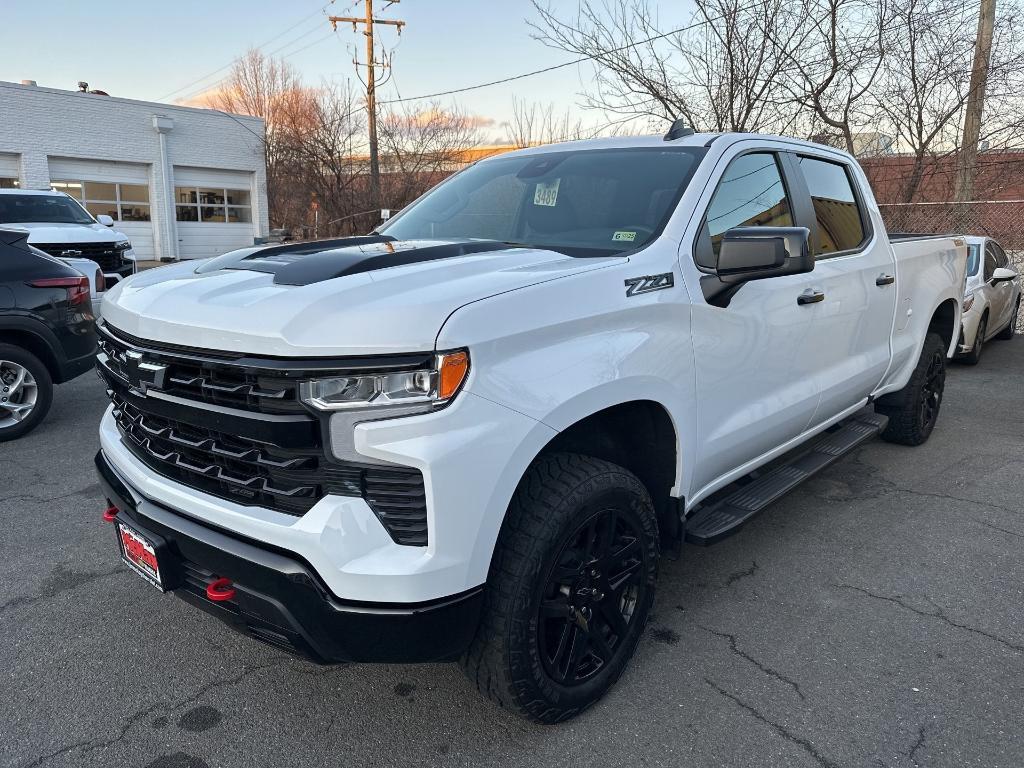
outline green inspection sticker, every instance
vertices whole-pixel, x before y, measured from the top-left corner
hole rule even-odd
[[[611,240],[618,242],[633,242],[636,237],[636,231],[615,231]]]

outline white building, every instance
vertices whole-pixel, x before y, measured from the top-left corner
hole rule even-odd
[[[268,219],[263,119],[211,111],[24,84],[0,82],[0,187],[55,188],[75,195],[93,215],[108,214],[116,220],[115,227],[129,236],[139,258],[169,260],[215,256],[235,248],[253,244],[254,238],[268,235]]]

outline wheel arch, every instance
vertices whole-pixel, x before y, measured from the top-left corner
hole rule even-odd
[[[56,382],[61,378],[61,366],[52,346],[45,337],[25,328],[13,328],[4,326],[0,328],[0,343],[13,345],[29,352],[39,359],[47,369],[52,379]]]
[[[952,298],[946,298],[933,311],[930,318],[927,333],[937,333],[942,338],[947,350],[947,357],[953,356],[956,351],[956,345],[959,338],[959,325],[961,321],[960,308],[956,300]]]
[[[553,453],[575,453],[605,460],[621,466],[635,474],[648,490],[656,510],[662,542],[667,544],[681,537],[680,502],[674,495],[680,483],[681,444],[679,431],[670,411],[659,399],[638,398],[603,403],[598,407],[575,411],[572,419],[566,418],[566,412],[551,415],[558,426],[544,420],[558,431],[540,449],[526,467],[521,477],[526,476],[537,459]]]

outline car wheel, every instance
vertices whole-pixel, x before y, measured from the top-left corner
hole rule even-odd
[[[12,440],[27,434],[41,422],[48,411],[52,401],[53,384],[48,370],[38,358],[22,348],[6,344],[0,344],[0,442]]]
[[[980,320],[976,333],[975,340],[971,350],[960,359],[965,365],[977,365],[980,361],[982,354],[984,342],[987,332],[988,315],[987,310]]]
[[[505,708],[540,723],[555,723],[573,717],[600,699],[621,674],[633,654],[648,618],[654,595],[659,550],[656,517],[647,489],[630,471],[608,462],[576,454],[552,454],[538,459],[523,478],[512,501],[495,550],[486,589],[484,613],[476,636],[462,660],[462,667],[481,692]]]
[[[888,417],[889,421],[881,436],[885,441],[914,446],[926,442],[936,423],[941,405],[946,374],[946,348],[941,337],[935,333],[928,333],[918,363],[908,383],[902,390],[881,397],[876,404],[876,411]]]
[[[1001,340],[1011,340],[1015,335],[1021,300],[1018,299],[1008,324],[995,338]]]

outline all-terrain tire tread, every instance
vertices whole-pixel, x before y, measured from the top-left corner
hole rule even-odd
[[[515,616],[515,603],[523,566],[536,554],[535,549],[556,534],[561,519],[557,513],[581,487],[599,477],[613,475],[614,481],[630,488],[642,496],[651,513],[653,528],[653,552],[658,552],[657,531],[650,499],[643,484],[629,471],[607,461],[579,454],[557,453],[539,457],[526,473],[511,501],[493,556],[486,589],[483,616],[475,638],[460,660],[464,672],[483,694],[504,708],[538,722],[556,723],[574,716],[582,709],[551,707],[544,699],[530,698],[531,681],[513,678],[510,653],[517,652],[510,648],[509,635],[523,621]],[[620,668],[608,685],[614,684],[621,673]]]
[[[937,333],[929,333],[926,337],[918,363],[906,386],[901,390],[881,397],[876,404],[876,411],[888,417],[888,425],[880,435],[882,439],[892,443],[914,446],[924,443],[930,435],[930,430],[924,431],[919,419],[918,394],[927,375],[928,363],[937,349],[944,349],[944,342]]]

